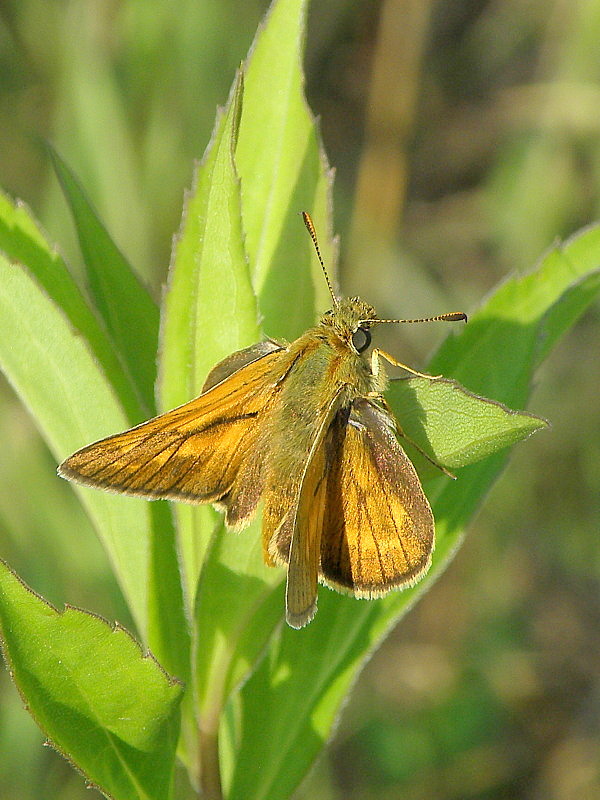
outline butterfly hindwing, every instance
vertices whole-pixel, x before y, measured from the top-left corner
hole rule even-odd
[[[253,362],[270,353],[284,349],[282,345],[274,340],[270,339],[265,340],[233,353],[228,356],[216,364],[209,373],[204,382],[202,389],[203,394],[244,367]]]
[[[340,391],[330,401],[329,405],[322,414],[302,476],[297,495],[276,538],[277,546],[281,549],[289,546],[286,562],[288,566],[286,593],[286,620],[291,627],[300,628],[310,622],[316,611],[321,540],[326,509],[328,455],[324,443],[330,426],[339,405]]]
[[[434,545],[434,527],[433,516],[414,467],[399,444],[393,430],[394,422],[387,412],[363,398],[354,401],[346,420],[343,409],[336,415],[323,446],[329,451],[326,500],[320,551],[321,581],[337,590],[368,598],[379,596],[393,589],[413,584],[428,570]]]

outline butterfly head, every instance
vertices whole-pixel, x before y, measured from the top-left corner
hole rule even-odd
[[[371,342],[370,328],[376,323],[376,313],[374,308],[357,297],[339,299],[334,308],[329,310],[321,317],[320,324],[325,327],[332,330],[339,338],[356,352],[360,354],[368,348]]]

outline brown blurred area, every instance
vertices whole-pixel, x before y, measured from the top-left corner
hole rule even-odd
[[[340,282],[345,293],[362,295],[384,316],[417,317],[458,309],[470,312],[508,274],[528,272],[552,243],[599,219],[600,193],[600,0],[386,0],[382,2],[332,1],[312,6],[307,39],[307,95],[320,123],[329,161],[336,169],[335,226],[341,237]],[[539,373],[529,408],[552,422],[552,428],[519,445],[468,533],[451,566],[371,659],[345,709],[332,744],[296,795],[303,800],[509,800],[593,800],[600,796],[600,376],[598,365],[600,318],[597,307],[580,320]],[[0,185],[31,206],[77,270],[78,254],[65,210],[39,139],[48,137],[78,173],[113,235],[158,294],[193,163],[206,146],[217,103],[223,103],[236,67],[248,48],[266,2],[222,3],[141,4],[122,0],[50,3],[45,0],[6,0],[0,7]],[[24,411],[4,383],[0,395],[0,538],[3,556],[49,600],[91,607],[110,617],[128,620],[103,556],[67,487],[52,482],[54,464]],[[2,670],[0,716],[0,800],[88,797],[82,781],[58,757],[33,743],[41,740]],[[419,369],[447,330],[433,325],[385,331],[384,348]],[[60,513],[52,521],[27,502],[27,486],[36,481]],[[57,526],[41,566],[28,557],[47,525]],[[82,532],[68,565],[62,561],[73,524]],[[19,775],[8,768],[16,753],[25,753]]]

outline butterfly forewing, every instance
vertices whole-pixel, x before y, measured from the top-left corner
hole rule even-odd
[[[325,443],[330,453],[325,504],[324,531],[320,547],[321,580],[332,587],[362,597],[374,597],[384,594],[391,589],[413,584],[428,569],[434,544],[434,523],[432,513],[414,468],[397,441],[392,429],[393,421],[385,411],[363,398],[354,401],[347,423],[341,410],[334,420]]]
[[[269,418],[268,412],[278,401],[279,392],[276,385],[285,355],[285,350],[273,350],[244,366],[194,400],[123,433],[112,436],[81,449],[65,461],[58,470],[63,476],[84,484],[119,492],[154,498],[170,498],[194,503],[220,502],[231,510],[229,496],[235,485],[241,464],[246,462],[260,439],[262,427]],[[243,514],[237,514],[239,523],[248,517],[259,498],[261,486],[252,491],[252,509],[247,498]]]

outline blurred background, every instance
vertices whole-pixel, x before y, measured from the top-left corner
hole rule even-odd
[[[330,162],[335,168],[335,229],[341,236],[340,282],[346,293],[363,295],[384,315],[413,317],[460,309],[469,312],[508,274],[527,272],[558,237],[565,237],[600,217],[600,0],[328,0],[311,8],[306,54],[307,96],[320,123]],[[332,744],[297,793],[298,800],[441,800],[517,798],[563,800],[600,798],[600,315],[597,307],[582,318],[539,373],[530,409],[552,421],[553,428],[518,446],[449,569],[370,661],[345,709]],[[48,137],[76,171],[118,244],[159,296],[194,159],[204,152],[217,106],[225,101],[236,67],[247,52],[267,0],[153,0],[2,0],[0,7],[0,186],[30,205],[77,272],[81,266],[74,235],[41,141]],[[128,624],[129,619],[96,538],[69,487],[55,477],[55,463],[10,388],[0,380],[0,553],[37,591],[56,604],[70,602]],[[2,668],[0,680],[0,800],[79,800],[90,796],[81,777],[47,748]],[[391,351],[418,369],[445,331],[434,325],[385,331]],[[46,503],[31,503],[28,486]]]

